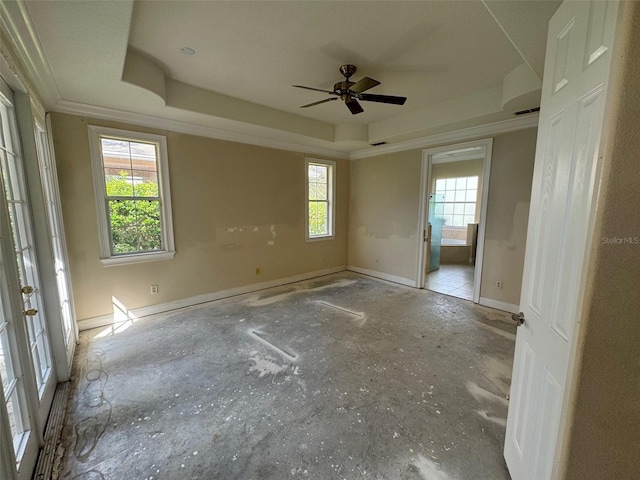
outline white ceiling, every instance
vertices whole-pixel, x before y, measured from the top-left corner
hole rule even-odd
[[[190,1],[40,1],[26,0],[27,11],[58,90],[55,98],[47,98],[49,108],[65,111],[96,111],[141,114],[229,132],[343,152],[354,151],[379,141],[397,142],[451,130],[514,118],[514,109],[537,107],[544,59],[547,22],[560,2],[539,0],[487,1]],[[353,116],[339,100],[302,110],[299,106],[328,97],[323,93],[293,88],[292,83],[330,90],[342,78],[337,68],[348,62],[359,67],[352,81],[368,75],[382,83],[368,92],[409,97],[404,106],[362,102],[365,113]],[[191,47],[197,54],[188,57],[179,52],[182,47]]]

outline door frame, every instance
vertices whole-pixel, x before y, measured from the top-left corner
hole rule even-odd
[[[471,148],[484,147],[483,175],[480,213],[478,224],[478,232],[475,267],[474,272],[473,303],[480,303],[480,286],[482,275],[488,197],[491,163],[493,138],[487,138],[478,140],[454,144],[433,148],[426,149],[422,151],[418,230],[416,287],[425,289],[426,277],[426,264],[427,256],[425,252],[426,238],[426,230],[429,222],[428,213],[428,197],[430,190],[432,164],[434,155]]]
[[[43,434],[57,382],[69,379],[71,368],[71,355],[63,350],[64,342],[59,335],[63,328],[58,328],[59,315],[55,315],[58,309],[58,295],[54,272],[55,268],[50,241],[48,217],[44,203],[35,137],[35,126],[38,121],[45,125],[50,146],[51,142],[51,131],[42,106],[32,98],[19,77],[4,74],[11,71],[4,57],[0,56],[0,65],[4,73],[0,76],[6,86],[1,90],[12,106],[18,139],[17,144],[22,156],[25,194],[29,201],[34,253],[38,264],[38,275],[41,283],[42,303],[40,307],[46,314],[45,323],[48,334],[52,365],[49,380],[42,395],[38,394],[34,373],[31,367],[28,347],[18,349],[22,377],[25,382],[30,431],[28,438],[19,451],[24,453],[17,466],[8,427],[8,419],[3,405],[5,400],[0,394],[0,451],[2,455],[0,474],[18,480],[31,478],[39,451],[44,442]],[[8,289],[7,295],[14,318],[21,318],[23,310],[20,295]],[[14,254],[9,247],[12,242],[10,235],[0,242],[4,259],[12,258]],[[8,269],[6,281],[10,285],[19,285],[17,272],[13,267]],[[28,345],[26,330],[16,328],[22,346]],[[74,319],[74,338],[70,345],[70,350],[74,350],[77,340],[77,326]],[[4,195],[0,195],[0,212],[6,210]],[[2,225],[9,221],[2,216]]]

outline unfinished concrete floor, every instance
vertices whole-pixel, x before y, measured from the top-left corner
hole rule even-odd
[[[405,287],[346,272],[151,317],[114,329],[84,331],[75,361],[74,384],[62,440],[64,451],[58,470],[59,477],[85,480],[132,479],[419,479],[423,480],[468,479],[508,479],[502,452],[515,331],[506,314],[447,296]]]

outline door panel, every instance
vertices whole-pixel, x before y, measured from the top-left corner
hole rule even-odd
[[[65,244],[61,212],[59,208],[60,203],[56,169],[46,129],[36,123],[35,136],[43,196],[46,208],[46,214],[49,230],[49,237],[53,256],[54,272],[57,286],[58,302],[64,347],[67,358],[67,365],[71,364],[77,336],[77,329],[73,307],[73,303]]]
[[[24,159],[22,155],[12,93],[6,84],[0,78],[0,218],[0,260],[3,274],[0,280],[0,299],[2,314],[0,321],[0,342],[2,346],[2,380],[3,394],[0,400],[0,416],[5,427],[0,433],[5,440],[10,439],[13,460],[8,467],[19,480],[31,478],[42,439],[43,428],[49,413],[56,383],[40,284],[25,171]]]
[[[584,285],[583,271],[589,244],[598,169],[598,159],[617,10],[617,2],[566,2],[561,5],[549,25],[539,129],[532,188],[531,205],[520,308],[525,315],[525,323],[518,329],[504,454],[512,479],[546,480],[555,476],[561,443],[567,392],[572,361],[572,351]]]

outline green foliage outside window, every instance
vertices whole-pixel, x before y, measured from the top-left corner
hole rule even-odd
[[[327,202],[309,201],[309,236],[328,235],[328,221]]]
[[[118,177],[114,177],[106,179],[106,188],[108,199],[108,210],[112,242],[113,254],[134,253],[155,251],[163,249],[160,211],[160,203],[158,199],[158,184],[153,181],[145,181],[134,185],[123,171]],[[123,199],[116,197],[137,197]]]

